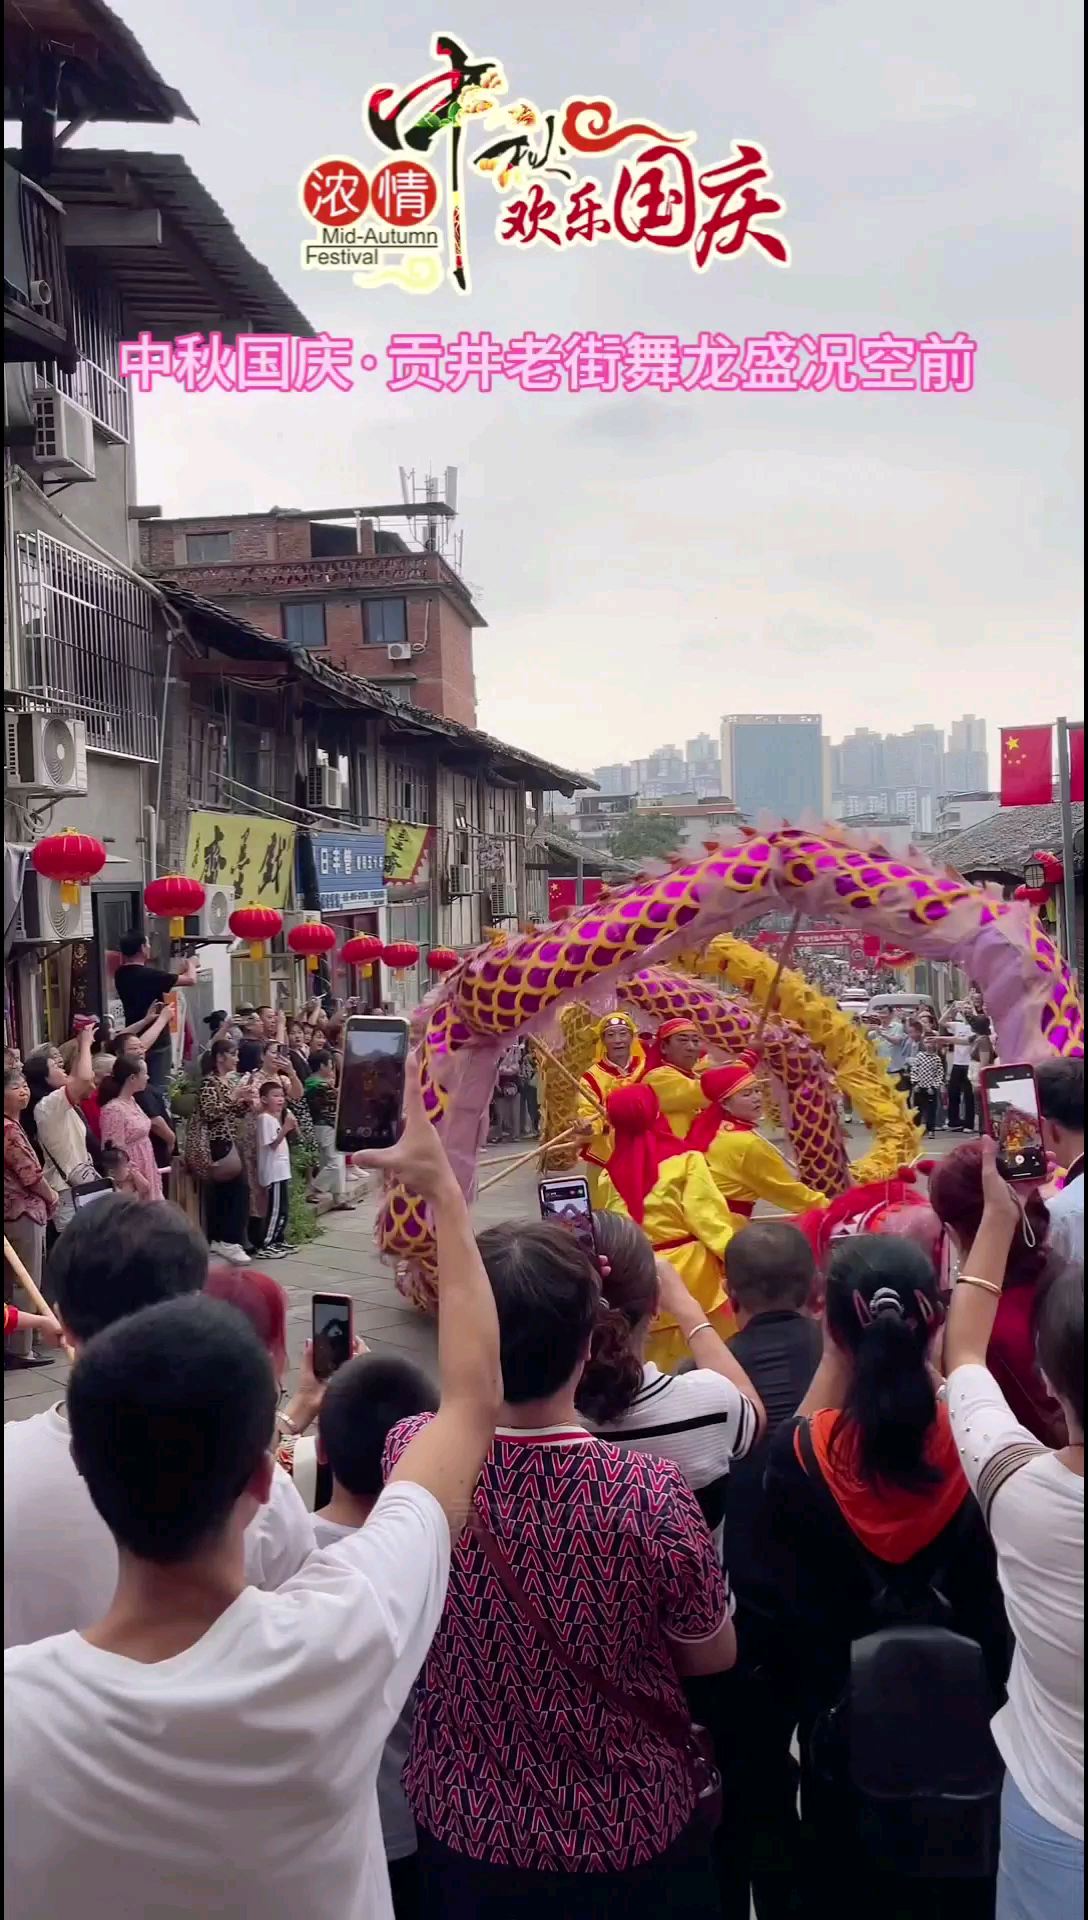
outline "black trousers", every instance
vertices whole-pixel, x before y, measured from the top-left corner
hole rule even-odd
[[[475,1861],[451,1850],[419,1828],[420,1908],[440,1920],[645,1920],[720,1920],[720,1908],[710,1861],[709,1838],[692,1824],[661,1856],[647,1865],[620,1873],[534,1872]]]
[[[230,1180],[220,1182],[208,1181],[207,1186],[207,1230],[209,1242],[219,1242],[230,1245],[244,1245],[248,1220],[249,1196],[248,1182],[243,1171]],[[210,1142],[210,1153],[213,1160],[222,1160],[231,1150],[231,1142],[222,1140]]]
[[[975,1120],[975,1100],[967,1066],[954,1065],[950,1071],[948,1083],[948,1124],[950,1129],[965,1128],[973,1131]]]
[[[939,1108],[939,1089],[916,1086],[912,1089],[911,1102],[920,1122],[927,1133],[932,1133],[936,1130]]]
[[[421,1920],[420,1885],[418,1853],[400,1860],[388,1862],[388,1868],[394,1915],[394,1920]]]
[[[723,1920],[749,1920],[753,1903],[758,1920],[810,1920],[813,1908],[803,1871],[798,1793],[799,1771],[790,1747],[798,1718],[798,1687],[794,1680],[790,1650],[764,1621],[739,1611],[736,1624],[740,1650],[737,1665],[729,1672],[684,1683],[692,1715],[712,1733],[723,1782],[723,1821],[713,1843]]]

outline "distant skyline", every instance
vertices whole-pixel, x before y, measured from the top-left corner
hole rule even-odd
[[[979,755],[989,760],[990,730],[984,717],[969,712],[940,721],[930,717],[916,721],[909,727],[880,729],[861,722],[837,740],[829,736],[821,714],[821,730],[833,753],[858,736],[870,735],[877,741],[909,741],[912,734],[932,729],[942,735],[946,755]],[[715,724],[713,733],[708,731],[707,717],[703,715],[703,727],[699,735],[683,731],[672,740],[660,740],[643,751],[616,755],[595,763],[594,771],[615,766],[635,766],[673,751],[683,758],[690,757],[690,749],[701,742],[710,742],[719,753],[721,723],[728,717],[724,713]]]
[[[392,330],[608,331],[765,333],[965,331],[979,342],[975,390],[961,395],[724,393],[388,393],[378,379],[350,395],[149,394],[136,404],[140,499],[170,516],[396,498],[398,466],[459,469],[466,576],[489,624],[475,644],[480,724],[502,738],[580,769],[622,759],[652,735],[683,741],[697,715],[782,709],[819,712],[833,741],[860,725],[900,733],[934,713],[982,712],[990,728],[1050,720],[1079,676],[1081,643],[1080,492],[1077,433],[1080,351],[1078,22],[1067,0],[1040,0],[1025,34],[1022,10],[1003,0],[883,10],[877,35],[866,0],[785,0],[771,15],[726,17],[708,0],[676,0],[668,12],[555,0],[546,21],[463,0],[450,21],[414,0],[379,15],[343,0],[304,10],[285,0],[242,0],[226,33],[220,0],[119,0],[122,15],[164,77],[190,100],[200,125],[81,128],[72,145],[179,152],[313,324],[382,355]],[[699,154],[717,163],[738,135],[766,145],[794,261],[785,271],[750,253],[697,274],[640,246],[500,254],[491,233],[496,197],[485,181],[468,182],[476,277],[471,297],[358,291],[348,275],[302,271],[298,181],[318,156],[371,157],[360,113],[368,88],[426,72],[431,34],[443,26],[502,60],[515,94],[549,107],[578,92],[610,95],[627,114],[698,132]]]

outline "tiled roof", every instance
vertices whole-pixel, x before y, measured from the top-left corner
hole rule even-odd
[[[991,815],[960,833],[932,845],[926,850],[930,858],[949,865],[965,876],[999,874],[1022,877],[1025,864],[1036,851],[1045,850],[1061,854],[1061,824],[1058,804],[999,808]],[[1079,830],[1076,871],[1083,872],[1083,803],[1073,806],[1074,828]]]

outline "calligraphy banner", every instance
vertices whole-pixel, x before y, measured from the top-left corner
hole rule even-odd
[[[238,906],[254,904],[284,909],[292,904],[296,829],[292,824],[260,817],[216,812],[195,812],[191,815],[185,873],[209,886],[231,887]]]
[[[407,885],[415,881],[427,850],[430,827],[392,822],[387,828],[385,846],[385,880],[394,885]]]

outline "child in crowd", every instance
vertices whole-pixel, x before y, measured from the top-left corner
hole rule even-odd
[[[397,1356],[365,1354],[350,1361],[335,1373],[324,1394],[319,1417],[317,1455],[332,1475],[332,1494],[328,1504],[313,1517],[317,1547],[330,1547],[365,1524],[382,1490],[382,1455],[389,1432],[402,1420],[437,1409],[438,1396],[427,1377],[408,1361]],[[416,1829],[401,1780],[410,1745],[414,1700],[414,1688],[383,1750],[377,1781],[378,1804],[396,1920],[416,1920],[420,1912]]]
[[[291,1251],[286,1242],[291,1172],[288,1139],[297,1127],[297,1121],[286,1109],[286,1096],[280,1080],[266,1080],[259,1089],[260,1110],[257,1116],[259,1178],[261,1186],[269,1191],[269,1205],[261,1236],[260,1249],[268,1258],[283,1258]]]
[[[910,1059],[911,1102],[927,1136],[932,1135],[939,1127],[941,1096],[945,1080],[945,1069],[940,1037],[930,1030],[921,1036],[921,1046]]]
[[[119,1145],[111,1145],[100,1148],[99,1158],[103,1178],[109,1181],[115,1191],[142,1200],[147,1200],[150,1195],[150,1186],[147,1178],[133,1167],[127,1151]]]

